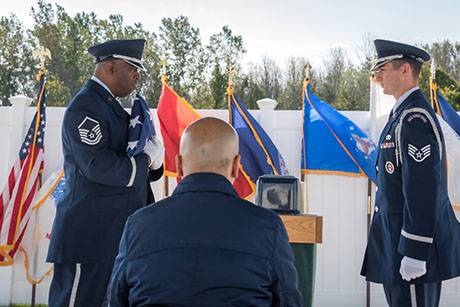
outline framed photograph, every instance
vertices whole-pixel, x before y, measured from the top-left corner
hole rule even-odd
[[[284,176],[264,175],[258,178],[257,185],[256,204],[265,208],[273,210],[278,213],[283,214],[299,214],[300,202],[300,192],[299,181],[296,177],[290,176]]]

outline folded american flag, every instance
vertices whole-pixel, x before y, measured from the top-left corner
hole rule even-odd
[[[142,96],[136,93],[136,98],[134,99],[132,108],[128,133],[128,145],[127,152],[128,156],[135,156],[142,152],[148,140],[153,138],[156,134],[153,122],[153,118],[150,112],[148,105]]]

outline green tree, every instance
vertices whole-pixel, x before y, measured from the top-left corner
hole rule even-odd
[[[460,110],[460,83],[455,80],[445,69],[441,67],[437,67],[436,72],[436,83],[438,84],[438,88],[440,92],[446,99],[456,110]],[[430,84],[429,82],[431,74],[431,69],[429,65],[423,65],[421,71],[419,78],[419,85],[422,92],[424,93],[428,100],[430,100]]]
[[[300,57],[289,57],[286,63],[287,68],[286,69],[282,94],[278,102],[278,109],[286,109],[297,110],[302,108],[303,100],[302,95],[302,90],[303,82],[305,78],[305,67],[308,63],[307,59]],[[312,69],[310,77],[311,80],[315,80],[315,75]]]
[[[159,30],[159,37],[158,41],[160,54],[166,56],[167,60],[166,70],[169,78],[169,82],[178,94],[184,97],[193,104],[194,96],[196,96],[203,83],[204,78],[205,60],[205,53],[202,45],[199,28],[193,28],[186,16],[180,16],[174,19],[170,18],[163,18]]]
[[[318,82],[318,95],[323,99],[334,106],[335,105],[341,84],[345,75],[345,71],[347,67],[347,59],[345,55],[345,52],[341,47],[331,49],[329,55],[324,62],[324,71],[321,71]]]
[[[231,66],[238,72],[240,70],[240,60],[242,56],[246,51],[243,45],[243,38],[239,35],[234,35],[228,26],[224,26],[221,32],[211,35],[208,46],[206,48],[209,55],[207,58],[208,60],[208,67],[210,71],[210,78],[209,85],[211,100],[211,107],[215,109],[220,108],[227,108],[225,96],[228,80],[228,72]]]
[[[452,42],[448,40],[445,40],[441,42],[435,42],[430,45],[423,45],[424,49],[428,50],[434,60],[435,60],[437,67],[442,67],[454,80],[460,81],[460,43],[456,42]]]
[[[260,83],[258,76],[258,67],[255,63],[251,63],[247,73],[241,75],[237,75],[235,82],[235,87],[237,95],[246,106],[249,109],[258,109],[256,101],[266,97],[265,93]]]
[[[262,63],[260,71],[260,79],[261,87],[263,90],[265,96],[273,99],[278,100],[282,91],[282,86],[283,76],[282,71],[278,64],[273,59],[268,56],[262,56]],[[260,98],[265,98],[264,96]]]
[[[66,13],[63,7],[56,5],[55,11],[51,4],[40,0],[37,4],[37,8],[32,8],[32,13],[35,23],[31,32],[35,39],[34,43],[35,47],[43,47],[50,50],[52,59],[47,66],[48,74],[48,104],[56,106],[65,106],[82,85],[84,81],[90,77],[93,69],[92,60],[86,49],[89,46],[94,43],[95,39],[91,34],[91,30],[97,30],[92,27],[96,24],[96,18],[95,14],[80,13],[74,19]]]
[[[257,104],[256,101],[265,98],[271,98],[278,101],[282,92],[282,70],[273,59],[267,56],[263,56],[261,64],[255,63],[250,63],[249,66],[248,72],[240,77],[236,79],[236,87],[238,91],[238,95],[249,109],[257,108]]]
[[[32,51],[29,43],[30,37],[26,32],[22,24],[14,14],[7,17],[0,17],[0,24],[0,54],[0,103],[5,106],[10,105],[9,98],[17,94],[24,94],[29,96],[33,96],[34,73],[34,62],[32,56]]]
[[[370,94],[370,90],[369,69],[359,68],[352,66],[346,67],[346,69],[337,93],[337,98],[335,102],[335,107],[340,110],[369,110]]]
[[[441,93],[446,99],[456,110],[460,110],[460,83],[458,82],[445,71],[441,66],[436,69],[436,81]]]
[[[56,106],[65,106],[92,74],[94,70],[93,59],[87,51],[88,47],[107,40],[116,39],[145,38],[147,42],[144,59],[147,70],[140,82],[139,91],[144,95],[151,106],[158,100],[161,84],[159,77],[159,59],[155,34],[144,30],[142,24],[137,23],[132,26],[125,26],[122,15],[111,15],[106,19],[98,19],[94,12],[88,13],[84,12],[78,13],[73,17],[66,13],[65,9],[58,5],[53,6],[43,0],[39,0],[36,7],[32,8],[32,16],[35,22],[31,32],[35,39],[32,45],[46,47],[51,51],[52,59],[47,67],[48,71],[48,104]],[[125,106],[129,106],[132,96],[121,100]]]
[[[448,40],[443,40],[445,41],[432,43],[431,45],[424,45],[423,47],[429,51],[436,64],[436,82],[441,93],[453,106],[456,110],[460,110],[460,42],[451,42]],[[429,96],[429,77],[431,74],[429,65],[425,65],[422,69],[419,81],[422,90]]]

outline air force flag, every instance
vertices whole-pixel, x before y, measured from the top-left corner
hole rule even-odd
[[[302,173],[337,174],[341,175],[368,176],[374,183],[376,179],[375,163],[377,155],[377,151],[375,145],[365,133],[349,119],[341,114],[328,104],[317,97],[312,91],[308,80],[304,86],[304,116],[303,131],[304,133],[302,149]]]

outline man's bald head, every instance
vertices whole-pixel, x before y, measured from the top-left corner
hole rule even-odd
[[[180,145],[180,154],[176,160],[178,172],[180,176],[184,177],[190,174],[200,172],[209,172],[221,174],[232,182],[238,174],[239,158],[238,136],[235,130],[228,124],[224,121],[213,117],[206,117],[197,120],[188,126],[182,134]]]

